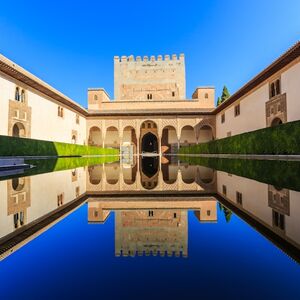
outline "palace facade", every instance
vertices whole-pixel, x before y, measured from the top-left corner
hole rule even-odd
[[[197,87],[190,100],[186,98],[185,59],[184,54],[152,57],[114,56],[114,99],[112,100],[103,88],[88,88],[88,109],[81,106],[49,85],[3,56],[0,56],[0,134],[4,135],[70,143],[83,144],[117,148],[123,153],[155,152],[160,154],[176,152],[178,147],[201,143],[283,123],[298,120],[300,116],[299,96],[300,92],[300,42],[298,42],[269,66],[246,84],[226,101],[215,108],[215,91],[213,87]]]

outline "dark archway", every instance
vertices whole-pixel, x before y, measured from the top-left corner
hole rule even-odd
[[[153,177],[158,171],[159,164],[159,160],[157,156],[153,157],[143,157],[142,160],[142,170],[143,174],[147,176],[149,178]]]
[[[271,127],[279,125],[283,123],[281,119],[277,117],[274,119],[273,120],[271,124]]]
[[[153,133],[149,132],[143,136],[142,141],[142,152],[157,153],[158,153],[158,141],[157,137]]]
[[[25,137],[25,128],[23,124],[19,122],[18,122],[14,124],[12,131],[12,136],[15,137]]]

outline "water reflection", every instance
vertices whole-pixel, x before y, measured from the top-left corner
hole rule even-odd
[[[160,159],[157,155],[153,157],[142,157],[132,164],[115,162],[110,164],[106,164],[88,167],[88,175],[87,190],[90,192],[105,191],[141,191],[194,191],[213,192],[215,189],[215,170],[201,166],[195,166],[184,163],[177,160],[164,161],[164,163],[160,163]]]
[[[249,178],[235,175],[222,164],[222,170],[205,165],[182,162],[175,157],[161,157],[140,157],[122,158],[121,162],[105,163],[29,176],[17,177],[7,180],[0,181],[0,254],[2,259],[15,251],[65,217],[84,203],[88,202],[88,223],[104,224],[113,211],[115,224],[115,256],[159,255],[188,256],[188,229],[189,215],[201,222],[218,223],[218,210],[229,225],[232,217],[236,214],[295,259],[300,262],[300,218],[300,193],[283,185],[274,185]],[[194,211],[192,215],[187,212]]]
[[[88,219],[89,223],[94,223],[104,224],[113,210],[115,213],[115,256],[121,256],[152,255],[184,257],[188,257],[188,210],[193,210],[195,216],[199,222],[217,222],[217,201],[213,198],[204,199],[198,197],[191,200],[186,200],[181,198],[175,197],[169,200],[158,197],[154,201],[149,199],[137,199],[123,198],[107,199],[103,200],[92,198],[88,199]]]

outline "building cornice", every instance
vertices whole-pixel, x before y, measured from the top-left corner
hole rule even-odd
[[[51,86],[32,74],[13,62],[0,54],[0,71],[12,78],[17,80],[38,91],[54,100],[72,109],[85,116],[87,116],[87,110],[71,99],[52,87]]]
[[[269,78],[285,67],[296,59],[300,57],[300,41],[299,41],[290,48],[283,54],[266,68],[248,82],[230,97],[224,102],[217,107],[214,111],[215,115],[220,112],[229,106],[236,101],[240,100],[243,97],[264,82]]]
[[[130,117],[137,116],[176,116],[178,115],[183,116],[212,115],[214,114],[213,109],[203,109],[199,110],[191,109],[160,109],[158,110],[126,110],[98,111],[94,110],[96,111],[89,110],[88,112],[88,116],[87,118],[101,117],[113,116],[111,117],[118,116],[132,116]]]

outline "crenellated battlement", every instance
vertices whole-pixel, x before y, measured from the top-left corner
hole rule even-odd
[[[185,57],[183,53],[182,53],[178,56],[177,54],[167,55],[158,55],[157,57],[153,55],[149,56],[138,56],[134,57],[133,55],[127,56],[114,56],[114,61],[115,63],[130,62],[151,62],[170,61],[184,61],[184,57]]]
[[[115,99],[120,100],[158,100],[171,99],[176,100],[185,98],[185,59],[184,54],[177,55],[175,54],[171,55],[167,55],[136,56],[131,55],[127,56],[114,56],[114,69]]]

